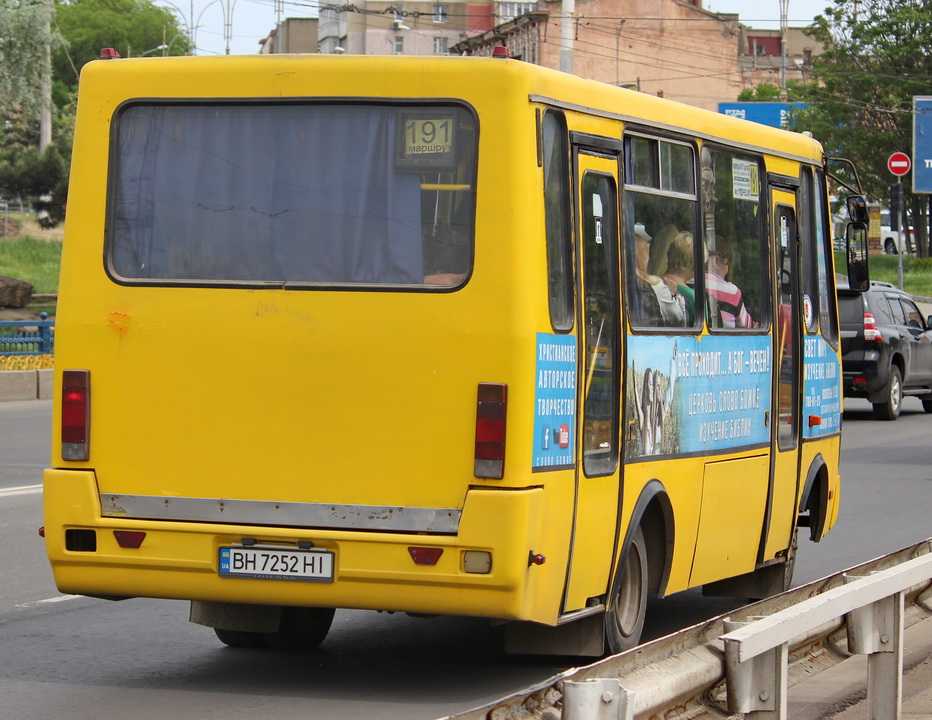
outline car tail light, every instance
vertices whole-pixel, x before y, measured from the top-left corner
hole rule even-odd
[[[61,416],[61,453],[64,460],[86,461],[89,457],[89,432],[90,404],[89,370],[65,370],[62,375]]]
[[[864,341],[869,342],[874,341],[879,342],[883,342],[883,336],[876,324],[873,314],[869,313],[864,313]]]
[[[503,476],[505,452],[507,397],[507,384],[480,383],[478,387],[476,417],[474,465],[474,476],[481,478],[501,479]]]

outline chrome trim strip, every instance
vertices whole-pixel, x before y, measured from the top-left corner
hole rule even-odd
[[[244,500],[212,498],[126,495],[100,493],[101,516],[113,518],[145,519],[233,524],[279,526],[302,528],[456,534],[462,511],[454,508],[433,508]]]
[[[606,607],[604,603],[563,614],[558,619],[557,625],[563,625],[576,620],[598,614],[604,614],[606,611]]]

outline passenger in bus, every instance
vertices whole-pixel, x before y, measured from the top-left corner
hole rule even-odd
[[[710,327],[733,328],[754,328],[754,321],[745,306],[741,289],[734,283],[726,279],[731,267],[732,256],[727,242],[717,235],[715,247],[708,252],[707,269],[705,276],[708,314]]]
[[[671,224],[667,224],[658,231],[650,241],[650,253],[647,267],[647,271],[650,275],[663,276],[667,271],[669,260],[668,255],[674,239],[678,235],[679,231],[675,225]]]
[[[469,242],[465,231],[458,231],[449,225],[437,226],[432,235],[425,237],[423,245],[424,261],[424,284],[434,286],[455,286],[464,281],[469,268]]]
[[[641,300],[640,324],[647,326],[683,326],[685,321],[685,299],[674,295],[659,276],[651,274],[647,271],[650,255],[650,237],[642,225],[636,225],[635,234],[635,254],[638,295]]]
[[[688,284],[694,280],[695,274],[694,245],[693,233],[687,231],[677,232],[670,245],[667,255],[667,263],[666,272],[662,274],[662,278],[672,293],[682,296],[685,305],[686,325],[690,326],[694,325],[696,318],[696,308],[695,289]]]

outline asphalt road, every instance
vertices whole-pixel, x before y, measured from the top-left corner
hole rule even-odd
[[[95,718],[244,720],[262,717],[277,720],[304,718],[430,719],[465,710],[546,678],[572,664],[552,658],[509,657],[500,652],[497,631],[480,620],[449,618],[425,619],[365,612],[338,612],[332,632],[319,651],[305,654],[267,651],[238,651],[221,646],[209,629],[187,623],[187,603],[138,599],[118,603],[60,595],[54,587],[37,530],[41,523],[41,498],[37,487],[48,456],[50,402],[0,403],[0,664],[0,719],[71,720]],[[906,399],[902,418],[890,424],[873,420],[867,402],[848,401],[844,420],[842,513],[837,527],[817,546],[803,540],[797,565],[796,583],[807,582],[932,536],[932,465],[927,437],[930,423],[917,399]],[[658,636],[730,610],[735,601],[704,598],[695,591],[652,604],[646,636]]]

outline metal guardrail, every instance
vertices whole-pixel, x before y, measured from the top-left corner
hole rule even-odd
[[[746,716],[754,712],[754,720],[787,720],[787,662],[790,641],[842,616],[846,617],[848,652],[868,656],[868,700],[871,720],[899,720],[901,711],[902,691],[904,616],[904,594],[907,589],[932,579],[932,553],[868,575],[844,574],[845,584],[767,617],[743,622],[724,622],[728,633],[722,636],[725,646],[728,710]]]
[[[872,705],[893,702],[893,713],[899,709],[902,678],[902,643],[904,627],[929,617],[927,603],[932,596],[932,539],[738,610],[584,667],[575,668],[487,705],[452,716],[443,720],[632,720],[722,717],[736,711],[756,720],[781,720],[786,717],[786,688],[846,659],[839,645],[847,635],[850,653],[869,654],[868,669]],[[870,717],[880,720],[897,717],[883,711]]]
[[[48,320],[48,314],[42,311],[40,320],[12,321],[0,321],[0,355],[45,355],[54,353],[54,328],[55,322]]]

